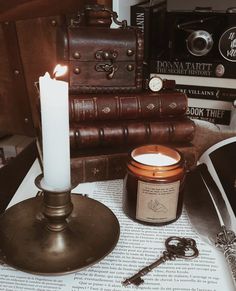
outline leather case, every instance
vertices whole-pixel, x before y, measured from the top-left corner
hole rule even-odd
[[[71,93],[99,93],[126,92],[136,92],[142,89],[143,78],[142,77],[143,55],[143,34],[139,29],[128,26],[126,21],[121,22],[117,20],[117,14],[110,11],[111,16],[114,22],[120,26],[118,28],[86,26],[75,19],[71,19],[64,24],[59,31],[57,40],[58,50],[58,62],[68,65],[69,69],[68,78]]]

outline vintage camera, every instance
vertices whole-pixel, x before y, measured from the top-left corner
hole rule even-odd
[[[212,5],[208,7],[196,7],[195,5],[199,0],[192,0],[187,2],[184,0],[172,0],[176,7],[168,10],[168,0],[167,1],[167,9],[165,16],[164,28],[163,33],[158,36],[159,41],[155,49],[153,41],[150,45],[153,53],[149,64],[149,73],[188,75],[192,75],[210,77],[236,78],[236,7],[224,7],[232,0],[202,0]],[[221,8],[217,9],[216,4],[220,4]],[[151,30],[155,30],[154,26]]]
[[[192,11],[173,11],[166,14],[166,27],[168,27],[167,36],[168,34],[168,53],[170,59],[185,60],[217,61],[223,58],[232,61],[236,61],[236,53],[235,56],[232,49],[236,48],[236,8],[228,8],[224,11],[213,11],[211,7],[197,7]]]

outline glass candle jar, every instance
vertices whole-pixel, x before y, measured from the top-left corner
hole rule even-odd
[[[182,211],[183,201],[183,186],[185,175],[185,169],[183,155],[178,151],[176,149],[160,145],[145,145],[137,148],[132,151],[127,166],[127,173],[124,182],[123,205],[124,212],[132,219],[144,224],[157,225],[164,225],[176,221],[179,217]]]

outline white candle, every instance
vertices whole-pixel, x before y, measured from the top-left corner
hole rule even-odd
[[[39,78],[41,113],[42,136],[43,154],[43,167],[44,177],[42,182],[45,189],[48,190],[63,191],[69,189],[71,185],[70,162],[70,151],[69,128],[69,117],[68,94],[68,83],[63,81],[52,79],[48,73],[47,73]]]
[[[141,163],[144,164],[152,166],[165,166],[172,165],[178,162],[177,161],[177,160],[169,156],[165,155],[161,153],[146,153],[148,154],[143,154],[135,156],[134,158],[136,161]]]

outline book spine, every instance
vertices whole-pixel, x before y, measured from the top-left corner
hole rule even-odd
[[[223,125],[229,126],[231,121],[232,106],[231,102],[212,100],[189,98],[188,101],[189,105],[188,106],[187,115],[190,119],[191,118],[208,121],[214,124]]]
[[[211,62],[204,62],[184,61],[180,61],[169,59],[156,59],[158,58],[150,60],[149,65],[150,73],[166,74],[179,75],[189,76],[208,77],[219,77],[218,72],[219,61]],[[222,62],[224,69],[224,74],[219,78],[231,78],[235,79],[236,73],[235,68],[235,64],[236,63],[222,60]]]
[[[183,118],[178,120],[154,121],[131,121],[115,123],[115,122],[91,124],[72,124],[70,130],[70,139],[71,149],[73,150],[92,147],[106,147],[115,146],[117,147],[131,145],[139,145],[147,143],[157,143],[180,142],[187,142],[193,139],[195,131],[195,124],[191,119]]]
[[[126,166],[128,161],[130,149],[125,152],[109,154],[102,154],[87,156],[81,156],[75,157],[71,159],[71,166],[73,179],[78,183],[82,183],[89,182],[109,180],[118,179],[122,179],[125,177],[127,170]],[[193,168],[196,164],[198,158],[196,147],[192,146],[186,146],[176,147],[183,155],[186,162],[186,169],[189,170]]]
[[[176,90],[185,94],[190,98],[205,99],[214,100],[229,101],[234,102],[235,99],[236,101],[236,89],[228,88],[210,87],[204,86],[184,85],[176,84]]]
[[[69,100],[70,120],[72,122],[103,120],[112,120],[152,118],[161,117],[179,116],[186,113],[188,103],[186,95],[180,92],[171,92],[167,93],[145,93],[139,94],[117,95],[98,95],[94,96],[90,95],[72,95]]]
[[[236,95],[235,80],[233,79],[209,77],[207,78],[181,75],[165,74],[150,74],[150,78],[151,77],[157,76],[163,79],[168,79],[176,81],[176,90],[185,94],[190,98],[195,98],[200,100],[204,99],[233,102],[236,100]]]
[[[119,179],[123,179],[125,175],[126,171],[126,165],[128,158],[128,151],[123,153],[111,154],[105,155],[89,156],[72,158],[71,163],[71,167],[73,179],[78,183],[83,183],[88,182],[108,180]]]
[[[144,35],[144,60],[147,61],[149,57],[148,51],[149,51],[150,28],[150,10],[151,8],[139,6],[140,5],[134,5],[132,6],[131,7],[131,26],[135,26],[139,28],[142,32]]]

